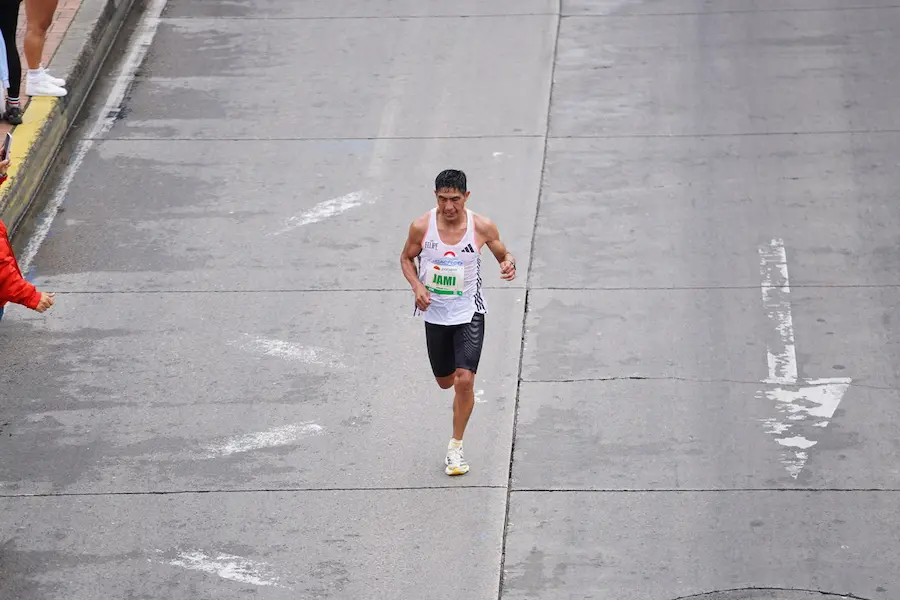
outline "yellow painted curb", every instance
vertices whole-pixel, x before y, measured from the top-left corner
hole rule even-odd
[[[38,139],[40,130],[49,119],[51,112],[55,106],[59,102],[57,98],[49,98],[39,97],[31,99],[26,111],[23,112],[23,123],[13,128],[12,132],[13,138],[12,156],[13,160],[9,170],[10,179],[14,178],[21,164],[21,160],[16,157],[24,157],[30,154]]]
[[[37,190],[45,173],[50,166],[55,152],[37,152],[38,144],[48,144],[57,147],[66,128],[54,127],[50,124],[55,111],[59,110],[60,99],[52,97],[37,97],[31,99],[23,115],[23,123],[13,128],[11,132],[13,139],[11,150],[11,164],[8,172],[9,178],[0,189],[0,206],[6,214],[11,215],[17,220],[22,216],[31,202],[32,196]],[[42,164],[34,163],[39,157],[43,159]],[[15,223],[7,223],[7,227],[12,227]],[[19,175],[22,169],[26,170]],[[11,193],[16,194],[10,198]]]

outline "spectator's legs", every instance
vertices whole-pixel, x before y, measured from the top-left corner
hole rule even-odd
[[[20,100],[20,92],[22,75],[21,62],[16,43],[16,33],[18,22],[20,0],[0,0],[0,29],[5,43],[10,80],[9,91],[6,106],[3,110],[3,118],[14,126],[22,123]]]
[[[24,0],[27,23],[27,29],[24,44],[25,56],[28,67],[28,73],[26,79],[26,93],[31,96],[64,96],[68,93],[62,86],[61,81],[50,76],[42,67],[42,57],[47,31],[51,26],[53,17],[57,7],[58,0]]]

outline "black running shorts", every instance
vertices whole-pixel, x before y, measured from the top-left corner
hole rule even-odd
[[[465,369],[476,373],[483,345],[485,328],[484,315],[476,312],[471,322],[459,325],[439,325],[426,322],[425,327],[428,353],[433,372],[436,377],[445,377],[451,375],[458,369]]]

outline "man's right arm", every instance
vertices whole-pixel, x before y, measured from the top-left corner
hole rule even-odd
[[[414,220],[410,226],[407,239],[400,257],[401,267],[404,276],[409,283],[416,296],[416,303],[419,309],[425,311],[430,303],[430,295],[419,279],[415,259],[421,253],[424,237],[427,231],[428,222],[427,215]]]
[[[421,284],[418,278],[418,274],[415,259],[420,253],[422,249],[422,245],[426,231],[427,223],[423,223],[424,218],[419,218],[412,222],[409,228],[408,236],[401,255],[401,266],[403,274],[414,290]]]

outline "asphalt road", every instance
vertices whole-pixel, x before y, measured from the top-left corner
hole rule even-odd
[[[92,118],[103,119],[105,96],[121,88],[120,63],[111,64],[76,136],[68,161],[78,167],[45,193],[65,200],[31,265],[36,284],[59,293],[57,306],[43,317],[13,306],[0,327],[0,597],[21,600],[304,598],[468,600],[510,599],[697,600],[900,599],[898,416],[900,246],[899,4],[893,0],[569,0],[521,0],[169,0],[117,120],[84,146]],[[509,285],[487,257],[487,340],[466,447],[471,473],[451,480],[442,473],[452,397],[435,386],[398,257],[409,222],[432,206],[433,176],[448,166],[467,170],[472,191],[470,209],[492,216],[518,260],[520,278]]]

